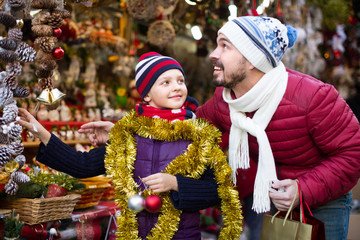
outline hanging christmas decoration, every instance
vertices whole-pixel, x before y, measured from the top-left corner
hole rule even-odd
[[[170,41],[174,39],[175,35],[175,30],[173,26],[170,22],[171,21],[163,20],[157,20],[150,25],[148,30],[147,35],[148,40],[151,44],[159,47],[163,47],[167,46],[170,42]]]
[[[54,0],[33,0],[31,3],[31,8],[41,10],[32,20],[32,31],[36,34],[37,38],[35,39],[34,43],[39,49],[37,53],[37,62],[35,74],[39,79],[38,81],[42,92],[40,94],[37,99],[38,101],[37,107],[35,111],[37,111],[40,103],[46,105],[49,110],[57,108],[60,103],[60,101],[65,95],[56,88],[54,88],[53,81],[53,71],[57,65],[56,60],[60,60],[64,55],[64,51],[61,47],[57,47],[58,38],[61,34],[61,27],[65,18],[69,18],[70,14],[67,10],[63,9],[63,2]]]
[[[22,127],[16,123],[19,119],[18,114],[18,110],[15,98],[23,98],[29,96],[29,92],[25,87],[18,85],[18,76],[21,74],[22,68],[21,62],[31,62],[35,61],[36,51],[22,40],[23,35],[21,29],[25,22],[21,19],[17,19],[17,16],[20,16],[19,12],[24,10],[26,3],[24,0],[7,0],[7,6],[3,9],[9,9],[10,12],[0,11],[0,23],[4,25],[8,30],[7,37],[0,37],[0,58],[6,65],[5,71],[0,71],[0,109],[2,113],[0,120],[0,151],[0,173],[8,180],[4,187],[6,194],[15,195],[19,187],[18,184],[27,182],[31,179],[21,171],[21,167],[25,164],[26,160],[22,154],[24,147],[22,143],[19,139],[21,139]]]
[[[159,212],[162,206],[162,202],[160,197],[156,195],[151,195],[147,197],[146,196],[145,202],[144,204],[145,208],[148,212],[155,213]]]

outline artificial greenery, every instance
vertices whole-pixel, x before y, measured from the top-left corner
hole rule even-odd
[[[17,238],[19,237],[22,231],[22,229],[24,225],[25,224],[19,221],[19,217],[14,210],[11,215],[5,218],[4,231],[4,238],[12,239]]]
[[[79,183],[79,180],[59,171],[55,174],[51,172],[38,172],[36,175],[33,170],[28,172],[28,174],[32,182],[33,182],[42,186],[48,187],[51,184],[55,184],[59,186],[64,188],[69,191],[81,189],[85,188],[85,184]]]

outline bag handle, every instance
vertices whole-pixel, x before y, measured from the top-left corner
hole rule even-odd
[[[298,180],[296,178],[296,190],[295,194],[293,198],[290,206],[289,209],[286,214],[283,222],[283,226],[284,226],[288,217],[292,211],[295,200],[298,194],[299,194],[300,204],[300,222],[306,223],[305,222],[305,218],[303,209],[302,196]],[[278,212],[274,214],[271,220],[271,222],[272,224],[275,218],[280,212],[279,210]]]

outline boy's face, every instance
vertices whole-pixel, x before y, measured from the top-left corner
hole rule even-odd
[[[161,74],[155,82],[151,88],[149,92],[143,99],[151,106],[158,108],[162,108],[179,109],[184,103],[186,99],[187,95],[187,86],[186,88],[184,77],[181,71],[177,69],[170,69]]]

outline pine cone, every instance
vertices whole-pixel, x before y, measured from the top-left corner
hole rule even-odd
[[[5,193],[9,195],[15,195],[18,190],[19,187],[18,184],[11,179],[7,182],[9,183],[6,183],[4,189],[5,187]]]
[[[31,8],[38,9],[55,9],[57,6],[57,1],[55,0],[33,0],[30,5]]]
[[[52,76],[53,75],[53,71],[44,69],[38,69],[35,71],[35,75],[40,78],[47,78]]]
[[[39,25],[36,25],[32,26],[32,30],[36,35],[40,37],[45,36],[53,36],[53,28],[51,26],[43,24]]]
[[[0,107],[1,107],[8,103],[13,98],[13,94],[11,90],[9,88],[5,87],[1,87],[0,90]]]
[[[0,148],[0,167],[2,167],[6,165],[6,164],[9,160],[11,155],[10,152],[9,148],[5,145],[1,145]]]
[[[47,18],[48,22],[46,23],[54,28],[58,28],[62,26],[63,24],[63,19],[60,14],[56,13],[52,13],[48,19]]]
[[[0,144],[8,144],[9,142],[9,140],[8,135],[1,132],[0,133]],[[1,158],[0,160],[1,162]]]
[[[12,173],[10,179],[17,183],[25,183],[30,181],[30,177],[24,173],[19,171],[17,171]]]
[[[4,78],[3,82],[3,86],[8,88],[10,89],[14,89],[17,84],[17,80],[15,76],[9,75],[8,76]]]
[[[40,47],[42,51],[49,53],[51,53],[52,52],[54,48],[56,43],[57,43],[57,38],[55,37],[39,37],[34,41],[35,45],[36,45]]]
[[[5,106],[3,110],[3,117],[6,122],[11,122],[15,121],[17,116],[18,116],[18,106],[17,108],[16,104],[9,104]]]
[[[48,60],[50,61],[41,62],[43,63],[39,64],[38,69],[50,70],[54,70],[57,66],[57,64],[55,60]]]
[[[9,28],[12,28],[16,26],[16,18],[10,14],[6,12],[2,11],[0,13],[0,23]]]
[[[8,72],[4,71],[1,71],[0,74],[0,84],[2,82],[4,78],[8,76]]]
[[[12,51],[16,49],[17,45],[16,41],[12,39],[8,38],[4,38],[0,40],[0,47],[1,47],[7,50],[12,50]]]
[[[23,36],[23,34],[21,30],[17,28],[13,28],[9,30],[8,33],[8,38],[11,39],[15,40],[16,41],[21,41]]]
[[[55,13],[60,15],[62,19],[66,19],[71,17],[71,16],[70,12],[64,9],[56,9],[51,13]]]
[[[0,48],[0,60],[1,60],[8,63],[11,62],[15,61],[17,59],[17,55],[12,51],[6,50],[2,48]]]
[[[43,90],[47,88],[52,89],[53,87],[53,81],[51,77],[46,77],[48,78],[44,78],[40,79],[38,83],[39,83],[39,87]]]
[[[22,126],[18,124],[15,124],[15,125],[11,127],[10,132],[9,130],[8,135],[11,140],[15,140],[19,138],[20,137],[21,137],[22,130]]]
[[[26,6],[26,4],[24,0],[7,0],[8,4],[11,8],[11,9],[15,11],[19,11],[25,8]]]
[[[9,146],[10,153],[15,156],[19,155],[23,152],[24,148],[24,147],[20,140],[19,140],[12,142]]]
[[[22,62],[31,62],[35,61],[36,57],[36,52],[34,49],[24,42],[21,42],[15,52],[15,53],[18,57],[18,60]]]
[[[37,54],[36,58],[38,63],[49,62],[49,61],[53,61],[54,59],[51,53],[47,53],[43,51],[40,49],[37,53]]]
[[[17,85],[13,90],[13,97],[16,98],[25,98],[29,96],[30,95],[30,91],[25,87]]]
[[[36,15],[32,20],[32,26],[39,25],[47,25],[47,20],[50,15],[50,12],[46,11],[42,10],[44,11],[41,11],[37,14]]]
[[[21,169],[26,162],[26,157],[23,155],[19,155],[13,160],[16,161],[19,165],[19,169]]]
[[[6,66],[6,71],[8,75],[17,76],[21,75],[22,70],[22,66],[19,62],[15,61],[14,62],[8,63]]]

